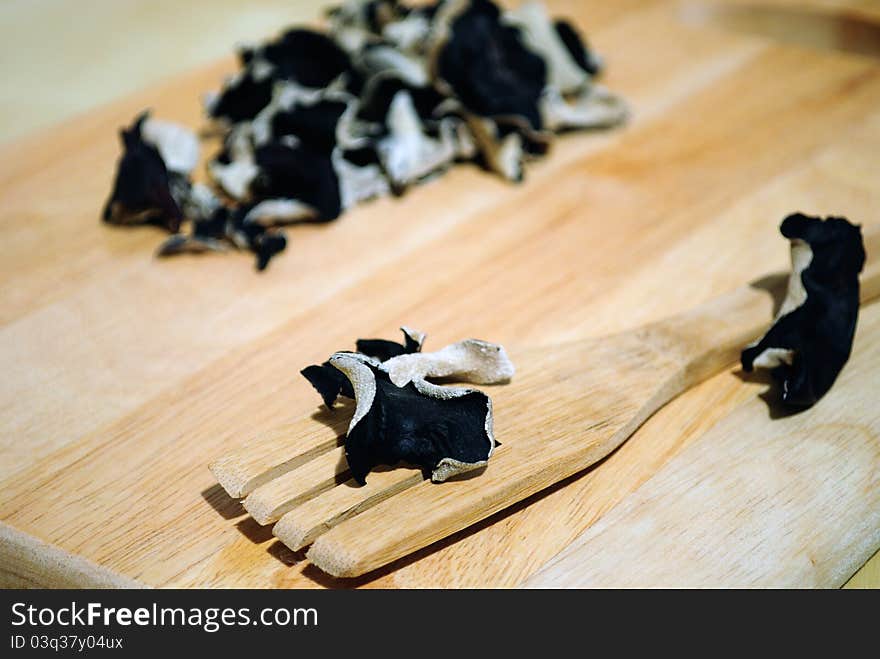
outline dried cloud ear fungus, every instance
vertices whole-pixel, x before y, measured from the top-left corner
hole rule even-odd
[[[748,372],[756,368],[770,368],[780,384],[782,403],[793,408],[809,408],[828,392],[850,356],[859,310],[859,275],[866,259],[860,227],[838,217],[823,219],[797,213],[785,218],[779,230],[791,243],[792,268],[786,297],[770,330],[759,340],[742,351],[741,358],[743,369]]]
[[[103,217],[105,222],[123,225],[155,223],[165,227],[172,232],[177,231],[183,218],[181,207],[183,193],[176,191],[185,181],[176,180],[187,173],[170,171],[156,143],[149,140],[145,135],[145,125],[151,120],[146,112],[137,117],[130,127],[120,131],[123,153],[119,161],[112,192],[104,208]]]
[[[486,384],[504,383],[514,375],[514,368],[501,345],[471,339],[458,342],[432,353],[420,352],[425,334],[403,327],[405,344],[378,339],[358,340],[358,352],[337,352],[325,363],[305,368],[302,373],[320,394],[325,404],[330,408],[340,395],[355,399],[355,411],[346,436],[345,447],[348,464],[354,478],[363,484],[370,470],[379,465],[393,466],[401,462],[421,467],[436,482],[486,466],[495,446],[491,400],[486,394],[475,389],[440,385],[430,382],[431,378],[452,378],[459,381]]]
[[[214,133],[222,138],[222,147],[206,163],[212,187],[192,184],[192,172],[198,160],[198,139],[185,128],[148,120],[145,115],[123,132],[124,152],[104,219],[115,224],[155,223],[174,233],[159,249],[159,255],[244,249],[254,252],[261,271],[288,244],[281,227],[299,222],[330,222],[357,204],[376,197],[403,193],[412,186],[438,176],[459,162],[473,162],[514,182],[524,178],[528,161],[547,154],[556,131],[614,126],[626,118],[625,103],[595,81],[602,64],[569,21],[551,18],[540,3],[529,3],[509,12],[489,0],[440,0],[410,7],[394,0],[349,0],[329,12],[326,30],[293,28],[277,37],[239,50],[239,70],[205,98],[205,111]],[[186,224],[189,232],[176,233]]]

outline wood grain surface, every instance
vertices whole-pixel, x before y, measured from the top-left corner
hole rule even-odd
[[[607,85],[627,96],[634,110],[631,124],[616,132],[564,136],[519,186],[511,186],[471,167],[462,167],[400,199],[381,199],[358,208],[331,225],[291,230],[288,250],[264,274],[255,274],[250,256],[233,255],[156,260],[151,254],[163,236],[154,229],[116,230],[97,221],[118,153],[116,129],[147,105],[161,117],[198,125],[198,98],[233,67],[230,59],[76,119],[53,131],[11,144],[0,155],[0,218],[5,230],[0,267],[0,360],[3,371],[0,517],[6,527],[108,574],[154,586],[324,587],[511,586],[521,583],[722,416],[764,388],[739,379],[732,368],[671,402],[603,463],[484,521],[357,581],[329,579],[279,543],[214,482],[207,463],[317,406],[319,400],[297,371],[364,336],[395,337],[400,323],[426,330],[430,347],[473,336],[511,346],[542,346],[627,329],[681,311],[787,264],[787,245],[776,229],[790,211],[845,215],[865,225],[875,224],[880,192],[880,67],[875,59],[681,21],[678,3],[644,0],[618,2],[549,2],[554,12],[573,17],[608,61]],[[2,573],[18,574],[21,561],[13,543],[0,544]]]

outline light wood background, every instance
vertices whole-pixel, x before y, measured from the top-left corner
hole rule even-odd
[[[515,188],[466,166],[406,196],[367,204],[331,226],[291,230],[289,249],[260,276],[247,255],[156,260],[151,256],[162,235],[154,229],[114,230],[97,222],[118,153],[115,130],[143,107],[154,107],[158,116],[198,125],[200,93],[215,87],[233,63],[229,57],[161,83],[152,82],[230,49],[231,42],[271,31],[280,3],[211,3],[211,21],[231,16],[206,49],[187,54],[199,11],[186,4],[190,20],[176,20],[170,3],[131,3],[132,13],[109,11],[107,3],[7,3],[3,31],[18,26],[3,72],[28,82],[4,85],[5,139],[78,112],[74,119],[8,143],[0,156],[0,216],[5,232],[0,263],[0,423],[2,428],[0,576],[8,584],[73,583],[139,583],[162,586],[347,586],[326,578],[276,542],[215,486],[205,464],[254,435],[316,407],[317,399],[297,370],[364,336],[394,336],[400,323],[426,330],[433,347],[471,335],[511,345],[547,344],[624,329],[682,310],[787,263],[787,248],[775,228],[789,211],[845,214],[864,224],[880,222],[880,66],[877,59],[682,20],[681,3],[647,0],[549,2],[555,12],[573,17],[608,61],[607,85],[629,98],[635,112],[629,127],[611,133],[566,136],[558,141],[550,158],[531,168],[527,183]],[[764,388],[739,380],[732,368],[673,402],[599,467],[357,583],[366,586],[512,586],[520,583],[722,416]],[[20,36],[69,27],[61,59]],[[879,13],[871,2],[812,2],[824,12],[844,4],[865,18]],[[876,559],[850,583],[877,586]],[[86,19],[85,5],[94,8],[100,30]],[[112,97],[122,100],[83,112]],[[25,565],[21,555],[42,557]]]

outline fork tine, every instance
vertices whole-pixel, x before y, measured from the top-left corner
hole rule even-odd
[[[352,479],[298,506],[281,517],[273,528],[273,534],[292,550],[296,551],[310,544],[320,535],[339,523],[356,515],[401,491],[421,482],[424,477],[419,470],[395,468],[386,470],[375,470],[370,473],[366,485],[360,486]]]
[[[353,400],[347,402],[331,411],[323,410],[290,423],[278,427],[233,452],[221,457],[209,464],[209,468],[218,482],[232,498],[243,498],[258,487],[339,446],[341,436],[345,434],[354,410]]]
[[[259,524],[264,525],[272,523],[288,511],[320,494],[349,479],[349,471],[343,448],[339,447],[316,457],[256,488],[244,499],[243,506]]]

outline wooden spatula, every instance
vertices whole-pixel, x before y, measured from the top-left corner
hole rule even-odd
[[[775,300],[783,293],[787,274],[762,279],[763,284],[744,287],[678,316],[613,336],[536,349],[507,351],[518,371],[512,384],[486,390],[493,399],[496,438],[500,442],[485,471],[469,478],[437,484],[424,480],[418,471],[400,468],[370,473],[366,486],[359,487],[348,478],[341,442],[354,409],[323,410],[280,429],[209,465],[217,480],[232,497],[244,497],[244,506],[261,525],[278,521],[272,532],[293,550],[312,544],[307,556],[316,566],[334,576],[353,577],[374,570],[466,527],[592,465],[615,449],[658,409],[675,396],[735,361],[742,347],[762,333],[772,318]],[[863,301],[880,295],[880,231],[864,234],[869,260],[861,276]]]
[[[830,392],[812,409],[768,422],[768,407],[758,396],[741,405],[688,446],[525,582],[526,588],[734,587],[835,588],[841,586],[880,546],[880,409],[877,405],[877,386],[880,369],[880,303],[862,309],[852,357]]]

